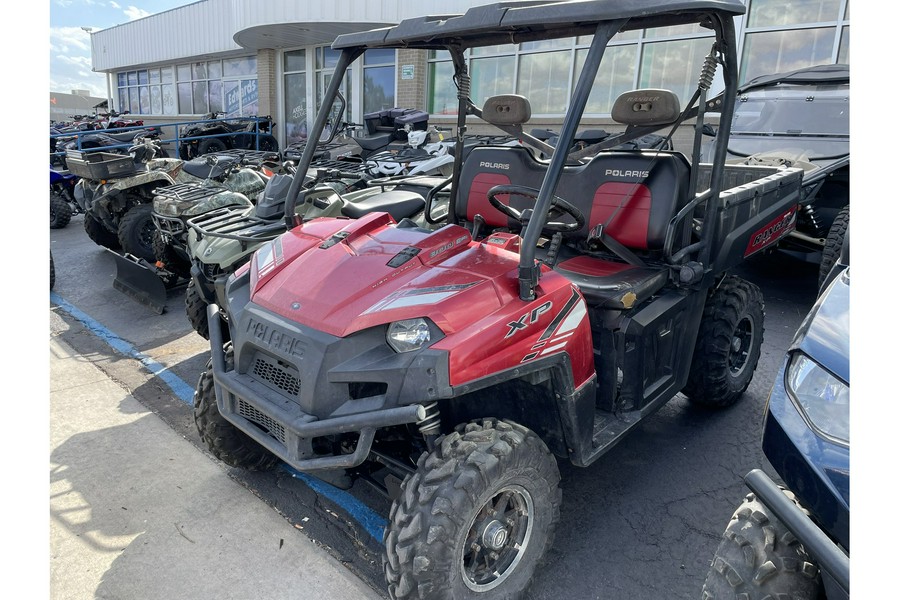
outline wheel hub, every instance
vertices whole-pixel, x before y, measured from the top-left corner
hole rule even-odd
[[[500,550],[505,544],[509,538],[509,533],[505,526],[497,520],[492,520],[486,527],[482,537],[483,545],[493,550]]]

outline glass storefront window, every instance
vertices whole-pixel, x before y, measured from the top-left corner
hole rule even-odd
[[[192,100],[192,91],[190,83],[177,83],[177,93],[179,111],[186,114],[189,113],[193,113]]]
[[[250,75],[256,76],[257,70],[257,60],[255,56],[250,57],[245,57],[223,60],[223,77],[238,77]]]
[[[288,51],[284,53],[284,72],[298,72],[306,70],[306,53],[304,49],[299,49],[301,50]]]
[[[430,114],[449,115],[458,115],[458,108],[457,89],[452,82],[453,68],[451,61],[441,61],[428,63],[428,105],[427,109]]]
[[[614,102],[619,95],[634,88],[634,84],[637,67],[637,44],[608,47],[606,53],[596,76],[585,110],[585,114],[610,114]],[[581,49],[576,52],[574,80],[580,77],[588,51],[587,49]]]
[[[472,99],[476,106],[482,106],[487,98],[498,94],[513,93],[515,89],[515,78],[516,56],[503,56],[490,58],[479,58],[471,60]]]
[[[150,110],[151,114],[163,114],[162,99],[161,89],[159,85],[154,85],[150,87]]]
[[[842,29],[838,55],[838,63],[842,63],[849,64],[849,36],[850,38],[849,27],[844,26]]]
[[[696,88],[696,83],[699,73],[695,72],[695,66],[701,64],[705,56],[709,54],[713,40],[709,38],[694,39],[649,43],[644,45],[638,88],[658,88],[670,90],[679,97],[682,107],[686,106]],[[718,88],[723,87],[719,83]]]
[[[572,54],[570,51],[521,54],[519,64],[517,88],[515,92],[529,99],[533,114],[556,114],[565,112],[568,105],[569,77]]]
[[[789,2],[782,0],[753,0],[749,5],[748,25],[753,28],[760,27],[793,26],[804,24],[828,22],[832,22],[840,18],[840,0],[793,0]]]
[[[193,109],[194,113],[205,114],[210,113],[209,104],[208,89],[206,81],[192,83]]]
[[[285,144],[289,144],[306,139],[308,130],[307,117],[307,100],[306,73],[299,73],[285,74],[285,133],[286,137]]]
[[[176,68],[177,78],[179,82],[184,81],[190,81],[191,77],[191,66],[186,64],[182,65],[178,65]]]
[[[740,79],[742,83],[761,75],[790,71],[810,66],[831,63],[835,34],[834,28],[774,31],[753,33],[746,35],[741,64],[741,75]]]
[[[223,95],[223,84],[221,80],[209,80],[209,112],[224,112]]]

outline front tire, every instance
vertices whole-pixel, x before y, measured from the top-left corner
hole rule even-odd
[[[278,458],[240,430],[222,416],[218,409],[215,394],[211,359],[207,364],[206,370],[200,377],[193,398],[193,412],[195,424],[202,442],[206,444],[211,453],[217,458],[230,466],[251,471],[269,471],[279,463]],[[230,343],[226,345],[226,369],[233,369],[233,352]]]
[[[820,597],[822,586],[819,570],[796,538],[753,494],[749,494],[733,515],[713,558],[701,595],[701,600],[762,600],[776,598],[784,598],[794,600],[815,600]],[[792,493],[785,491],[788,496],[796,502]]]
[[[209,341],[209,326],[206,311],[208,305],[203,296],[197,288],[196,282],[192,279],[186,288],[185,297],[185,301],[186,315],[194,330],[205,339]]]
[[[837,263],[840,257],[849,223],[849,205],[840,210],[829,229],[826,239],[822,254],[822,260],[820,264],[818,280],[819,289],[821,289],[835,263]]]
[[[85,213],[83,221],[83,226],[86,233],[93,242],[100,246],[115,250],[120,248],[118,237],[112,232],[104,226],[102,222],[93,217],[90,213]]]
[[[438,439],[433,452],[423,454],[418,461],[416,474],[406,478],[401,487],[401,496],[393,503],[385,536],[384,569],[391,599],[458,600],[482,598],[518,598],[524,593],[538,564],[551,545],[559,515],[561,495],[557,462],[541,439],[529,430],[513,422],[486,420],[467,424],[464,428]]]
[[[764,331],[764,300],[761,290],[754,284],[734,276],[726,276],[706,302],[691,364],[688,382],[683,391],[690,401],[699,405],[719,408],[733,405],[748,387],[759,360]]]
[[[134,206],[126,213],[119,223],[118,232],[119,243],[124,251],[151,262],[155,262],[153,243],[153,236],[157,229],[152,217],[152,204],[146,203]]]
[[[51,192],[50,197],[50,229],[58,229],[66,227],[70,222],[72,214],[72,209],[68,202],[58,194]]]

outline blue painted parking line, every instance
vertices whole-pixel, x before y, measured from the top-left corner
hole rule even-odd
[[[117,351],[138,360],[150,373],[158,377],[169,386],[175,395],[187,405],[192,406],[194,389],[167,368],[138,351],[135,347],[86,314],[54,292],[50,292],[50,300]],[[382,543],[387,520],[350,494],[312,476],[295,470],[282,462],[283,468],[295,478],[301,481],[318,494],[324,496],[336,504],[363,527],[377,542]]]
[[[114,349],[141,362],[150,373],[158,377],[166,383],[177,397],[188,405],[192,405],[194,389],[161,364],[141,353],[129,343],[116,335],[97,321],[77,308],[54,292],[50,292],[50,300],[56,304],[70,315],[81,323]]]

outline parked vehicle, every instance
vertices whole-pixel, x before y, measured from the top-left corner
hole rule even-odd
[[[782,238],[796,211],[803,170],[726,165],[724,148],[711,160],[709,183],[696,187],[702,165],[673,150],[612,150],[657,130],[668,138],[683,121],[704,123],[707,92],[721,63],[726,92],[720,136],[727,140],[738,82],[733,18],[746,12],[740,0],[623,3],[616,0],[579,2],[503,3],[473,7],[463,15],[408,19],[394,27],[338,37],[331,47],[342,51],[321,106],[330,107],[347,68],[368,48],[399,48],[448,51],[459,91],[458,137],[445,226],[430,230],[377,211],[353,220],[325,217],[301,223],[292,216],[302,189],[297,177],[289,190],[284,215],[290,230],[258,248],[251,261],[228,278],[220,303],[207,308],[211,359],[194,392],[194,417],[200,436],[212,453],[231,466],[263,470],[284,461],[299,471],[317,473],[346,485],[359,475],[393,498],[385,539],[384,570],[391,598],[520,598],[552,542],[562,500],[558,458],[583,467],[596,461],[645,418],[681,392],[697,404],[718,408],[736,402],[748,387],[759,359],[765,302],[757,286],[730,273],[733,267]],[[685,101],[666,89],[636,90],[622,94],[612,106],[612,118],[625,128],[583,154],[559,152],[523,130],[532,113],[526,97],[510,94],[489,97],[480,108],[472,103],[465,50],[520,39],[535,41],[585,35],[592,41],[560,131],[559,148],[571,148],[608,41],[621,31],[701,25],[710,31],[710,54],[697,69],[699,86]],[[522,147],[475,147],[462,162],[468,118],[475,117],[522,141]],[[313,148],[307,148],[297,167],[298,178],[312,164]],[[310,135],[317,140],[329,116],[322,110]],[[740,178],[742,185],[725,190],[728,177]]]
[[[453,157],[450,151],[451,141],[444,138],[443,129],[433,125],[425,130],[414,130],[407,125],[407,142],[403,147],[385,150],[369,155],[365,160],[367,173],[374,177],[392,177],[402,175],[439,175],[448,176],[452,173]]]
[[[137,129],[125,128],[114,128],[110,130],[99,130],[77,136],[57,138],[56,152],[60,158],[59,162],[64,168],[68,168],[67,161],[67,151],[74,150],[90,151],[101,149],[108,153],[114,154],[127,155],[131,146],[140,143],[142,139],[149,137],[158,139],[160,133],[158,127],[146,127]],[[161,144],[157,144],[157,158],[164,158],[169,156]]]
[[[74,190],[77,183],[78,177],[64,170],[55,170],[51,165],[50,170],[50,229],[56,229],[63,228],[68,225],[73,215],[82,212],[74,198]]]
[[[186,313],[195,331],[205,338],[210,338],[206,310],[209,304],[222,305],[222,294],[228,277],[248,261],[257,248],[287,231],[283,210],[294,174],[289,172],[272,176],[255,206],[250,208],[228,207],[190,219],[189,245],[193,262],[191,282],[186,291]],[[373,180],[358,172],[344,172],[333,169],[320,169],[314,177],[307,177],[301,199],[295,209],[296,219],[307,221],[321,217],[333,217],[355,219],[377,211],[387,212],[398,220],[408,219],[422,228],[433,228],[446,220],[447,178],[413,177]]]
[[[85,213],[84,226],[89,237],[98,245],[114,250],[122,249],[125,253],[154,262],[153,239],[156,227],[152,219],[152,202],[155,190],[165,186],[191,182],[217,181],[224,177],[224,169],[213,170],[204,160],[187,161],[171,158],[158,158],[159,140],[153,137],[144,137],[141,142],[131,147],[126,157],[104,152],[69,151],[67,155],[71,172],[81,178],[74,191],[76,201]]]
[[[316,157],[335,160],[365,162],[369,158],[388,151],[398,151],[407,146],[410,132],[428,131],[428,114],[420,110],[405,108],[393,108],[364,115],[364,125],[346,122],[331,117],[325,131],[333,140],[327,145],[318,144]],[[285,149],[284,156],[285,160],[298,161],[306,147],[306,141],[293,143]],[[330,136],[330,130],[336,123],[340,124],[336,127],[334,136]],[[355,133],[365,128],[366,135],[360,136]],[[341,95],[340,102],[346,103]]]
[[[850,412],[849,315],[850,281],[849,237],[818,299],[800,326],[780,367],[766,406],[762,440],[763,453],[781,481],[777,482],[761,469],[754,469],[743,478],[751,492],[734,513],[713,558],[702,592],[702,598],[757,600],[772,598],[849,599],[850,583],[850,506]]]
[[[271,117],[248,117],[229,119],[223,119],[224,113],[212,112],[203,117],[201,122],[182,126],[179,135],[180,140],[179,155],[185,161],[207,154],[232,149],[255,150],[270,152],[278,152],[278,142],[271,132],[274,126]]]
[[[849,220],[850,138],[849,110],[850,82],[849,66],[844,64],[814,66],[794,71],[757,77],[743,85],[738,92],[730,137],[727,145],[729,161],[739,164],[801,167],[805,172],[796,228],[778,247],[783,252],[818,265],[820,286],[839,253]],[[720,140],[716,135],[704,148],[704,156],[711,156]],[[709,111],[716,111],[721,107],[720,97],[709,102]]]

